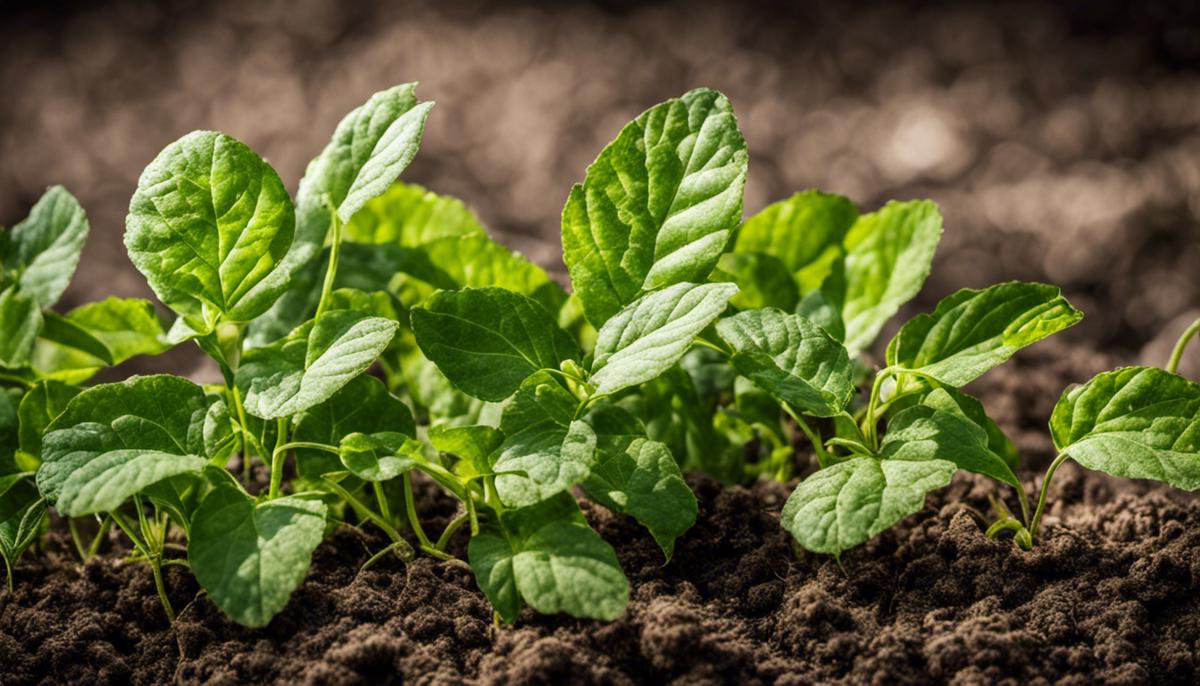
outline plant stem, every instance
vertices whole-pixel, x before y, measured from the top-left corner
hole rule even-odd
[[[464,512],[464,514],[458,516],[449,523],[435,544],[435,548],[440,551],[444,551],[447,544],[454,534],[463,524],[469,520],[469,514]]]
[[[14,582],[13,573],[11,565],[6,557],[3,558],[5,567],[8,593],[10,594],[14,593]]]
[[[326,204],[330,211],[331,217],[332,240],[330,250],[330,255],[315,318],[319,318],[326,310],[337,271],[340,251],[341,235],[341,222],[337,212],[328,199]]]
[[[167,595],[161,569],[161,560],[157,557],[152,557],[149,561],[159,597],[168,618],[169,622],[173,624],[176,618],[173,608]]]
[[[818,432],[809,426],[787,403],[783,403],[783,407],[785,411],[797,424],[813,446],[818,461],[819,467],[823,469],[829,466],[830,462],[830,458],[823,445],[822,439]]]
[[[294,441],[285,443],[277,448],[277,450],[287,451],[297,449],[308,449],[319,450],[337,455],[341,453],[336,447],[319,443],[299,441]]]
[[[360,567],[360,571],[364,571],[374,565],[387,554],[398,549],[403,550],[401,557],[406,561],[410,561],[414,556],[412,549],[405,541],[401,540],[392,543],[382,549],[373,555]]]
[[[233,401],[240,428],[241,440],[241,449],[243,464],[243,483],[249,485],[251,457],[249,449],[251,442],[255,443],[255,449],[261,457],[265,451],[249,431],[244,406],[237,386],[232,386],[228,388]]]
[[[78,555],[83,562],[86,562],[87,558],[87,553],[83,546],[77,526],[76,522],[74,518],[68,518],[68,527],[71,538]]]
[[[1038,502],[1032,521],[1029,527],[1029,532],[1033,540],[1036,541],[1038,534],[1047,499],[1049,486],[1055,472],[1067,458],[1067,454],[1063,453],[1057,456],[1048,468],[1046,473],[1040,490]]]
[[[375,497],[378,504],[381,516],[391,522],[392,518],[389,504],[381,482],[373,481],[372,486]]]
[[[432,547],[432,543],[423,530],[416,512],[411,476],[411,473],[405,472],[402,476],[405,502],[406,514],[409,524],[421,544],[422,548],[428,547]]]
[[[361,518],[370,521],[380,528],[394,542],[404,542],[403,538],[391,524],[367,507],[339,484],[331,480],[325,479],[324,483],[333,490],[349,504]]]
[[[112,525],[112,520],[111,516],[107,516],[101,523],[97,533],[90,545],[87,552],[87,557],[89,558],[97,554]]]
[[[1165,371],[1172,373],[1176,373],[1184,352],[1189,342],[1200,330],[1200,318],[1199,318],[1187,328],[1176,343]]]
[[[277,431],[276,446],[272,453],[271,464],[271,475],[268,499],[274,499],[279,496],[282,482],[283,470],[288,450],[286,448],[288,418],[277,418]]]
[[[894,368],[888,367],[879,371],[874,380],[864,420],[863,433],[868,442],[868,446],[873,450],[877,451],[879,447],[878,442],[878,432],[877,428],[878,418],[876,414],[883,382],[895,372]]]

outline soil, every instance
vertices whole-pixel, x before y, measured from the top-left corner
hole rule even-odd
[[[701,504],[698,524],[677,543],[675,559],[665,566],[654,542],[631,520],[585,503],[589,520],[616,548],[633,587],[627,614],[609,624],[527,614],[513,627],[493,627],[489,605],[464,567],[421,557],[408,565],[390,558],[362,573],[356,570],[382,540],[344,526],[317,550],[310,575],[284,611],[265,630],[249,631],[227,621],[183,571],[172,567],[167,582],[180,618],[168,627],[145,567],[122,564],[119,551],[109,551],[80,566],[61,533],[19,565],[17,594],[0,598],[0,682],[7,684],[287,683],[552,684],[572,683],[911,684],[1190,684],[1200,677],[1200,500],[1163,486],[1110,479],[1066,464],[1055,477],[1042,545],[1030,554],[983,535],[975,510],[984,511],[991,488],[985,480],[962,475],[948,488],[929,497],[925,510],[837,561],[795,550],[777,520],[789,487],[767,482],[727,488],[705,477],[690,478]],[[1116,363],[1101,355],[1048,342],[989,375],[974,389],[1027,452],[1029,465],[1041,467],[1051,455],[1041,428],[1059,389]],[[426,483],[420,499],[433,527],[452,516],[451,504]]]

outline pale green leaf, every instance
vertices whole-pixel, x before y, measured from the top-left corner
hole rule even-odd
[[[390,480],[413,469],[417,462],[414,458],[420,456],[421,444],[403,434],[392,432],[383,432],[374,434],[352,433],[341,439],[339,449],[341,462],[352,474],[363,480],[381,482]]]
[[[43,325],[43,316],[37,302],[31,297],[17,292],[13,285],[0,294],[0,367],[13,368],[25,367],[29,364],[35,341]]]
[[[1087,468],[1126,478],[1155,479],[1186,490],[1200,489],[1200,385],[1157,368],[1127,367],[1098,375],[1083,385],[1065,392],[1054,409],[1049,423],[1056,448]]]
[[[416,83],[408,83],[375,93],[366,103],[347,114],[337,126],[330,142],[320,154],[310,162],[297,194],[299,233],[324,235],[331,222],[325,200],[327,196],[344,224],[365,204],[385,192],[414,158],[420,145],[426,119],[434,103],[418,101],[415,95]]]
[[[681,359],[696,337],[726,309],[729,300],[737,291],[737,287],[727,283],[700,284],[680,283],[642,296],[611,317],[599,330],[592,366],[591,382],[595,384],[599,393],[608,394],[649,381],[672,367]]]
[[[562,215],[563,256],[576,293],[582,301],[588,320],[598,327],[644,292],[683,282],[703,282],[717,262],[741,216],[744,184],[747,170],[747,149],[727,98],[711,89],[699,89],[652,107],[628,124],[588,169],[584,183],[573,187]]]
[[[277,173],[246,145],[222,133],[199,131],[187,135],[165,148],[143,172],[126,218],[125,244],[131,260],[160,299],[183,317],[198,332],[206,335],[220,318],[246,322],[267,310],[279,293],[271,277],[293,241],[295,217],[291,199]]]
[[[524,380],[540,369],[557,369],[561,361],[581,358],[580,351],[568,334],[559,328],[553,317],[539,303],[517,293],[500,288],[489,287],[438,292],[422,307],[414,309],[411,314],[413,332],[424,355],[435,363],[451,382],[464,392],[483,400],[500,401],[513,394]]]
[[[292,593],[306,578],[313,552],[322,539],[325,526],[325,505],[319,501],[294,497],[284,497],[260,503],[234,487],[224,485],[212,491],[201,504],[194,517],[188,549],[190,566],[197,580],[218,607],[238,623],[253,628],[265,626],[287,603]]]
[[[628,600],[629,585],[612,548],[588,526],[573,498],[565,493],[532,507],[508,511],[501,515],[504,531],[491,525],[471,540],[468,550],[469,561],[480,586],[502,618],[509,623],[515,620],[523,603],[542,614],[564,613],[579,618],[614,620],[623,613]]]
[[[899,307],[916,295],[928,275],[942,229],[942,219],[936,205],[929,201],[891,202],[876,212],[859,217],[845,238],[845,256],[844,293],[839,294],[845,330],[844,343],[852,355],[870,346],[886,322],[898,311]]]
[[[484,234],[485,230],[475,215],[458,198],[436,194],[416,184],[396,182],[384,193],[366,203],[344,227],[345,240],[374,244],[391,244],[412,247],[421,246],[440,238]]]
[[[42,463],[37,473],[38,488],[48,500],[66,507],[71,515],[91,501],[109,504],[108,494],[87,492],[89,480],[111,473],[111,484],[103,487],[132,494],[163,479],[182,473],[203,470],[205,453],[203,431],[208,404],[202,388],[185,379],[166,375],[131,377],[123,382],[92,387],[75,396],[60,415],[47,428],[42,441]]]
[[[29,216],[8,231],[9,248],[4,263],[4,268],[17,272],[17,290],[34,300],[40,308],[48,308],[56,302],[68,285],[76,269],[89,232],[89,224],[83,209],[75,198],[62,186],[53,186],[48,189],[30,211]]]
[[[433,447],[440,452],[453,455],[469,464],[476,474],[486,474],[491,472],[490,457],[500,446],[504,439],[504,435],[499,429],[484,425],[474,425],[453,427],[442,425],[429,427],[428,438]]]
[[[287,417],[313,407],[323,402],[370,367],[391,341],[398,327],[396,322],[376,317],[367,317],[354,312],[340,310],[326,313],[316,320],[305,324],[284,339],[266,347],[252,350],[245,355],[236,373],[236,385],[243,391],[246,411],[263,419]]]
[[[45,430],[65,409],[70,400],[80,393],[81,388],[52,380],[44,380],[39,382],[23,396],[17,410],[20,425],[19,434],[19,447],[24,453],[36,457],[41,455],[42,436]]]
[[[1036,283],[1010,282],[979,290],[963,289],[941,300],[932,314],[918,315],[904,325],[887,348],[887,361],[889,365],[911,370],[953,386],[962,386],[1007,360],[1020,349],[1037,342],[1080,321],[1083,315],[1064,298],[1057,287]]]
[[[844,238],[858,216],[856,208],[847,198],[814,190],[798,192],[787,199],[772,204],[747,219],[738,230],[734,253],[763,253],[777,258],[793,277],[802,294],[820,287],[830,272],[832,263],[841,257]],[[771,305],[790,312],[794,307],[771,302],[758,305],[746,305],[746,309]]]
[[[185,474],[200,474],[206,465],[206,458],[195,455],[183,455],[151,450],[120,449],[107,451],[81,464],[63,481],[55,505],[64,515],[72,517],[112,511],[120,507],[125,501],[149,487],[167,479]]]
[[[549,375],[543,372],[528,379],[521,387],[503,413],[500,428],[505,437],[493,466],[496,488],[501,500],[510,507],[529,506],[562,492],[585,479],[596,459],[596,435],[589,425],[573,418],[579,402]]]
[[[898,413],[888,423],[888,430],[880,447],[880,456],[886,459],[930,460],[935,459],[950,461],[959,468],[988,476],[1018,488],[1020,483],[1004,457],[991,450],[987,430],[970,419],[949,392],[943,389],[934,389],[920,403]]]
[[[924,507],[926,493],[949,484],[956,469],[954,463],[944,460],[878,459],[874,457],[858,456],[820,470],[800,483],[784,505],[781,523],[805,549],[818,553],[839,554],[866,541]]]
[[[151,302],[140,299],[124,299],[111,297],[101,301],[87,304],[70,311],[65,317],[65,321],[80,330],[103,347],[108,360],[85,348],[60,339],[55,341],[48,340],[49,322],[34,350],[33,367],[44,375],[56,378],[65,377],[76,383],[83,381],[105,366],[119,364],[137,355],[156,355],[168,349],[171,345]]]
[[[845,348],[831,337],[820,327],[803,317],[768,308],[742,312],[718,322],[717,332],[733,350],[731,361],[736,370],[778,399],[789,404],[797,411],[819,417],[831,417],[843,411],[854,392],[854,367]]]

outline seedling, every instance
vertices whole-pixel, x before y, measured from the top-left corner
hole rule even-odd
[[[167,146],[144,170],[130,204],[124,240],[131,260],[176,319],[165,332],[149,302],[108,299],[59,316],[50,309],[66,285],[88,231],[81,207],[55,188],[2,241],[0,368],[0,548],[8,570],[45,527],[47,504],[69,520],[96,516],[100,534],[77,544],[85,558],[115,525],[151,570],[167,617],[174,618],[161,567],[187,566],[213,603],[245,627],[264,627],[287,603],[326,532],[340,522],[377,529],[387,539],[362,567],[423,554],[452,561],[456,533],[469,531],[466,560],[500,620],[515,621],[523,609],[608,620],[623,613],[630,589],[615,552],[587,523],[572,490],[643,525],[668,560],[698,514],[684,468],[736,481],[756,472],[791,478],[794,429],[811,441],[820,469],[800,483],[784,510],[784,524],[806,549],[838,554],[922,507],[926,491],[945,485],[958,468],[982,473],[1018,489],[1021,520],[1005,513],[996,527],[1031,545],[1046,501],[1029,514],[1012,444],[961,387],[1025,347],[1076,322],[1081,315],[1051,285],[1015,283],[959,292],[902,326],[888,347],[886,362],[858,394],[866,366],[859,356],[925,280],[942,229],[932,202],[893,203],[862,217],[844,197],[804,192],[741,222],[748,153],[727,98],[703,88],[652,107],[622,129],[570,191],[562,217],[563,252],[573,295],[527,260],[493,241],[463,203],[396,180],[416,154],[430,109],[409,83],[376,94],[340,122],[329,144],[310,164],[294,200],[270,165],[244,144],[222,133],[196,131]],[[1065,396],[1051,423],[1059,449],[1087,466],[1196,487],[1194,422],[1200,396],[1193,383],[1159,370],[1117,370]],[[216,361],[222,382],[208,387],[166,374],[80,388],[100,368],[191,340]],[[421,472],[461,505],[448,527],[430,536],[414,495],[413,472]],[[770,449],[762,463],[743,463],[742,445],[758,441]],[[255,462],[270,470],[264,484],[255,481]],[[1120,453],[1131,440],[1142,452]]]

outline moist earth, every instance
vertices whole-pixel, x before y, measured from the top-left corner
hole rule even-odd
[[[700,502],[698,524],[677,542],[675,558],[667,565],[653,540],[631,520],[585,502],[586,516],[615,547],[632,586],[626,615],[609,624],[527,614],[513,627],[494,627],[490,608],[465,566],[421,557],[407,565],[391,557],[363,572],[357,569],[383,542],[372,534],[342,526],[317,550],[310,575],[281,614],[265,630],[247,631],[224,618],[183,570],[171,567],[167,581],[179,617],[173,628],[166,623],[146,567],[123,564],[118,545],[81,566],[61,532],[18,566],[16,595],[0,595],[0,684],[285,683],[289,684],[416,683],[420,684],[709,683],[772,684],[1193,684],[1200,678],[1200,501],[1188,494],[1151,483],[1115,480],[1066,463],[1054,480],[1043,539],[1034,552],[1019,551],[1007,540],[987,540],[980,517],[994,488],[987,480],[962,474],[949,488],[929,496],[926,509],[838,560],[797,551],[777,520],[790,488],[767,481],[729,488],[700,475],[689,478]],[[1117,363],[1085,349],[1049,342],[1029,350],[973,387],[1021,447],[1031,468],[1022,474],[1031,485],[1052,454],[1043,426],[1061,389]],[[439,527],[452,515],[452,504],[426,483],[420,497],[431,526]],[[454,543],[464,556],[465,537]]]

